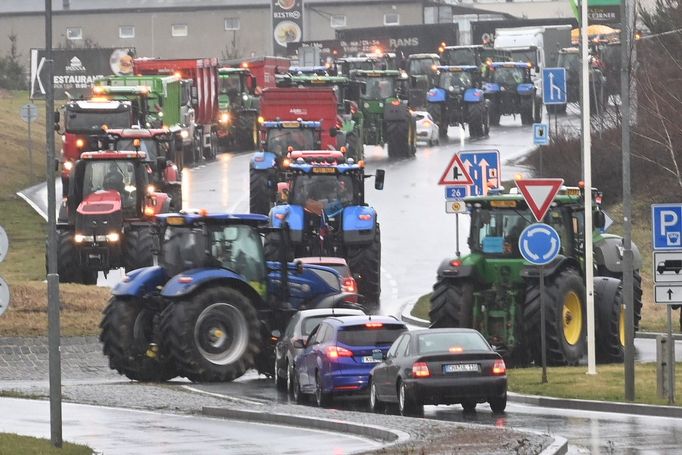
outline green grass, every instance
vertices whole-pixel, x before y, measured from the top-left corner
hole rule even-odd
[[[84,445],[68,443],[64,443],[62,448],[58,449],[52,446],[49,440],[11,434],[5,433],[0,433],[0,455],[14,455],[18,454],[27,455],[88,455],[94,453],[92,449]]]
[[[43,395],[29,394],[18,391],[10,390],[0,390],[0,397],[10,398],[31,399],[43,399],[47,397]]]
[[[521,368],[508,370],[509,391],[525,394],[565,398],[624,402],[624,368],[622,364],[610,364],[608,365],[597,365],[597,375],[586,375],[586,366],[570,367],[549,367],[547,374],[549,382],[545,384],[541,384],[541,368]],[[661,405],[668,404],[667,399],[658,398],[656,392],[656,372],[654,362],[635,365],[635,402],[640,403]],[[676,389],[679,394],[682,389],[682,364],[678,363],[676,367]]]
[[[430,298],[431,292],[420,297],[412,310],[411,315],[418,318],[429,320]]]

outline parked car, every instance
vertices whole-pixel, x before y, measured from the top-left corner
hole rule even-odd
[[[417,135],[416,140],[419,142],[426,142],[430,146],[439,144],[439,127],[432,117],[430,113],[426,111],[415,111],[416,121],[416,127]]]
[[[294,397],[297,402],[303,402],[306,395],[313,395],[318,406],[323,407],[328,406],[337,395],[357,394],[367,391],[370,371],[377,363],[381,362],[392,343],[408,328],[393,316],[346,316],[328,318],[322,321],[305,342],[298,340],[294,343],[294,347],[303,349],[302,353],[296,357],[292,388]]]
[[[506,407],[507,395],[506,366],[501,356],[493,349],[479,332],[473,329],[447,328],[417,330],[403,333],[391,346],[384,361],[371,370],[369,407],[376,412],[382,411],[386,403],[397,403],[401,415],[422,415],[424,404],[461,404],[465,412],[475,411],[477,403],[488,402],[494,413],[503,412]]]
[[[295,359],[304,349],[293,346],[297,340],[305,341],[311,333],[319,324],[323,320],[329,317],[339,316],[364,315],[364,312],[358,309],[340,308],[325,308],[323,309],[317,309],[300,311],[293,316],[286,329],[283,336],[278,341],[275,348],[275,379],[277,388],[283,391],[292,391],[292,385],[293,371],[295,364]]]

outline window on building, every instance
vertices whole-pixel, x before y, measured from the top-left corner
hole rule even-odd
[[[240,19],[236,17],[231,17],[229,18],[225,18],[224,22],[224,26],[225,30],[239,30],[240,28]]]
[[[400,21],[400,15],[397,13],[385,13],[384,16],[384,25],[388,26],[391,25],[399,25]]]
[[[67,27],[66,32],[66,38],[70,40],[79,40],[83,39],[82,27]]]
[[[134,38],[135,36],[135,27],[131,25],[121,25],[123,26],[119,26],[119,38],[126,39]]]
[[[347,23],[347,19],[345,15],[331,15],[330,20],[330,24],[332,28],[345,27]]]
[[[171,33],[172,37],[184,37],[188,36],[188,28],[187,24],[172,24],[171,29]]]

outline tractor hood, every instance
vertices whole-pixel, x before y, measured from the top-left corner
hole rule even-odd
[[[122,206],[121,195],[116,191],[97,191],[84,198],[77,208],[76,221],[76,232],[80,234],[93,235],[106,235],[111,233],[120,231],[122,224]]]
[[[85,197],[78,207],[77,212],[82,215],[106,215],[121,211],[122,202],[120,193],[112,190],[103,190],[101,191],[97,191]]]

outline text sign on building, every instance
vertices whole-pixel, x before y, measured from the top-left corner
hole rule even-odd
[[[274,54],[278,56],[282,56],[287,54],[287,43],[299,43],[303,37],[303,0],[272,0],[271,8],[272,16],[273,50]]]

